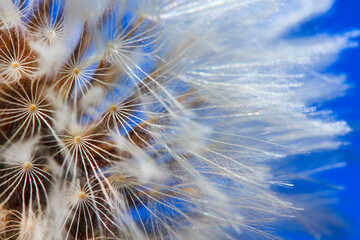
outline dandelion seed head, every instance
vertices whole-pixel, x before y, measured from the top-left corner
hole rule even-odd
[[[285,172],[283,178],[277,175],[284,157],[320,149],[337,147],[343,143],[337,138],[351,130],[345,122],[333,120],[331,113],[310,106],[339,94],[347,89],[341,78],[315,73],[342,49],[352,45],[350,40],[359,33],[294,40],[284,39],[284,33],[305,19],[329,8],[331,1],[297,0],[284,3],[279,1],[241,1],[171,0],[161,1],[139,0],[134,1],[120,0],[42,0],[20,1],[5,0],[0,3],[0,239],[173,239],[274,238],[267,230],[270,223],[290,218],[302,210],[289,198],[281,196],[273,187],[293,186],[292,180],[302,175],[293,171]]]

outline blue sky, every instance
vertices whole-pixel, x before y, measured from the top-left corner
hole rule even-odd
[[[342,139],[350,144],[335,151],[330,151],[319,153],[315,153],[308,156],[300,156],[309,160],[313,158],[321,158],[330,161],[337,159],[341,161],[347,161],[347,166],[343,168],[333,170],[316,175],[319,180],[328,182],[332,184],[344,186],[344,190],[338,192],[339,202],[332,205],[332,211],[336,211],[345,220],[346,224],[342,230],[334,229],[334,234],[330,237],[322,238],[325,240],[360,240],[360,47],[346,50],[341,54],[336,62],[326,69],[326,71],[335,74],[345,74],[347,77],[347,82],[351,87],[347,92],[346,96],[322,104],[321,108],[326,109],[332,109],[338,119],[346,120],[353,131]],[[360,28],[360,0],[337,0],[329,12],[306,23],[294,30],[293,34],[303,36],[310,36],[319,33],[326,33],[335,34],[342,33]],[[307,240],[312,238],[299,232],[293,232],[289,237],[286,233],[286,239],[297,240]],[[360,42],[360,37],[356,40]]]

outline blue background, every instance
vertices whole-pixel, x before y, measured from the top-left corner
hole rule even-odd
[[[331,210],[343,218],[345,222],[345,227],[341,228],[333,228],[333,235],[321,238],[325,240],[360,240],[360,47],[344,50],[336,62],[323,71],[339,75],[344,74],[347,76],[347,83],[351,86],[345,96],[322,104],[320,108],[333,110],[338,120],[342,119],[348,122],[353,131],[341,139],[351,145],[344,146],[337,150],[311,154],[306,156],[298,156],[308,161],[312,159],[324,159],[330,162],[336,159],[340,161],[347,161],[347,166],[321,173],[316,175],[317,179],[338,185],[344,186],[344,190],[338,192],[337,195],[339,199],[338,203],[331,205]],[[360,0],[337,0],[330,11],[323,15],[305,23],[290,33],[297,36],[311,36],[318,33],[338,34],[353,30],[360,29]],[[304,240],[315,239],[301,231],[289,231],[281,234],[285,239]],[[360,43],[360,38],[355,39]],[[302,188],[301,184],[298,188]]]

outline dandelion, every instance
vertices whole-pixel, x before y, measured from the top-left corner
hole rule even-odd
[[[330,114],[311,107],[314,102],[344,90],[342,79],[319,74],[314,66],[319,66],[342,49],[351,46],[355,32],[337,36],[318,36],[295,40],[286,40],[282,36],[288,29],[308,17],[326,10],[331,4],[326,0],[289,1],[171,0],[160,1],[140,0],[133,1],[123,0],[8,0],[0,2],[0,239],[243,239],[254,238],[277,239],[277,235],[268,230],[273,223],[290,219],[302,212],[301,204],[276,192],[274,186],[291,187],[293,179],[307,175],[289,171],[280,178],[277,167],[287,156],[322,149],[335,148],[342,143],[337,138],[350,130],[345,122],[331,120]]]

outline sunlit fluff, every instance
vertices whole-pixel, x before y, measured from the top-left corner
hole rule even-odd
[[[329,113],[309,107],[322,100],[340,95],[346,88],[341,77],[322,75],[316,72],[342,49],[352,45],[351,38],[357,36],[356,32],[335,36],[320,35],[303,39],[285,39],[284,35],[293,26],[312,16],[328,9],[332,2],[328,0],[290,0],[284,1],[196,0],[1,0],[0,8],[0,238],[9,239],[232,239],[264,238],[277,239],[276,234],[267,231],[268,227],[299,214],[302,205],[275,192],[274,186],[291,187],[293,178],[311,175],[279,172],[286,156],[322,149],[335,148],[342,143],[337,138],[350,130],[345,122],[333,120]],[[315,234],[322,234],[316,229],[308,229]],[[337,164],[322,169],[341,166]]]

